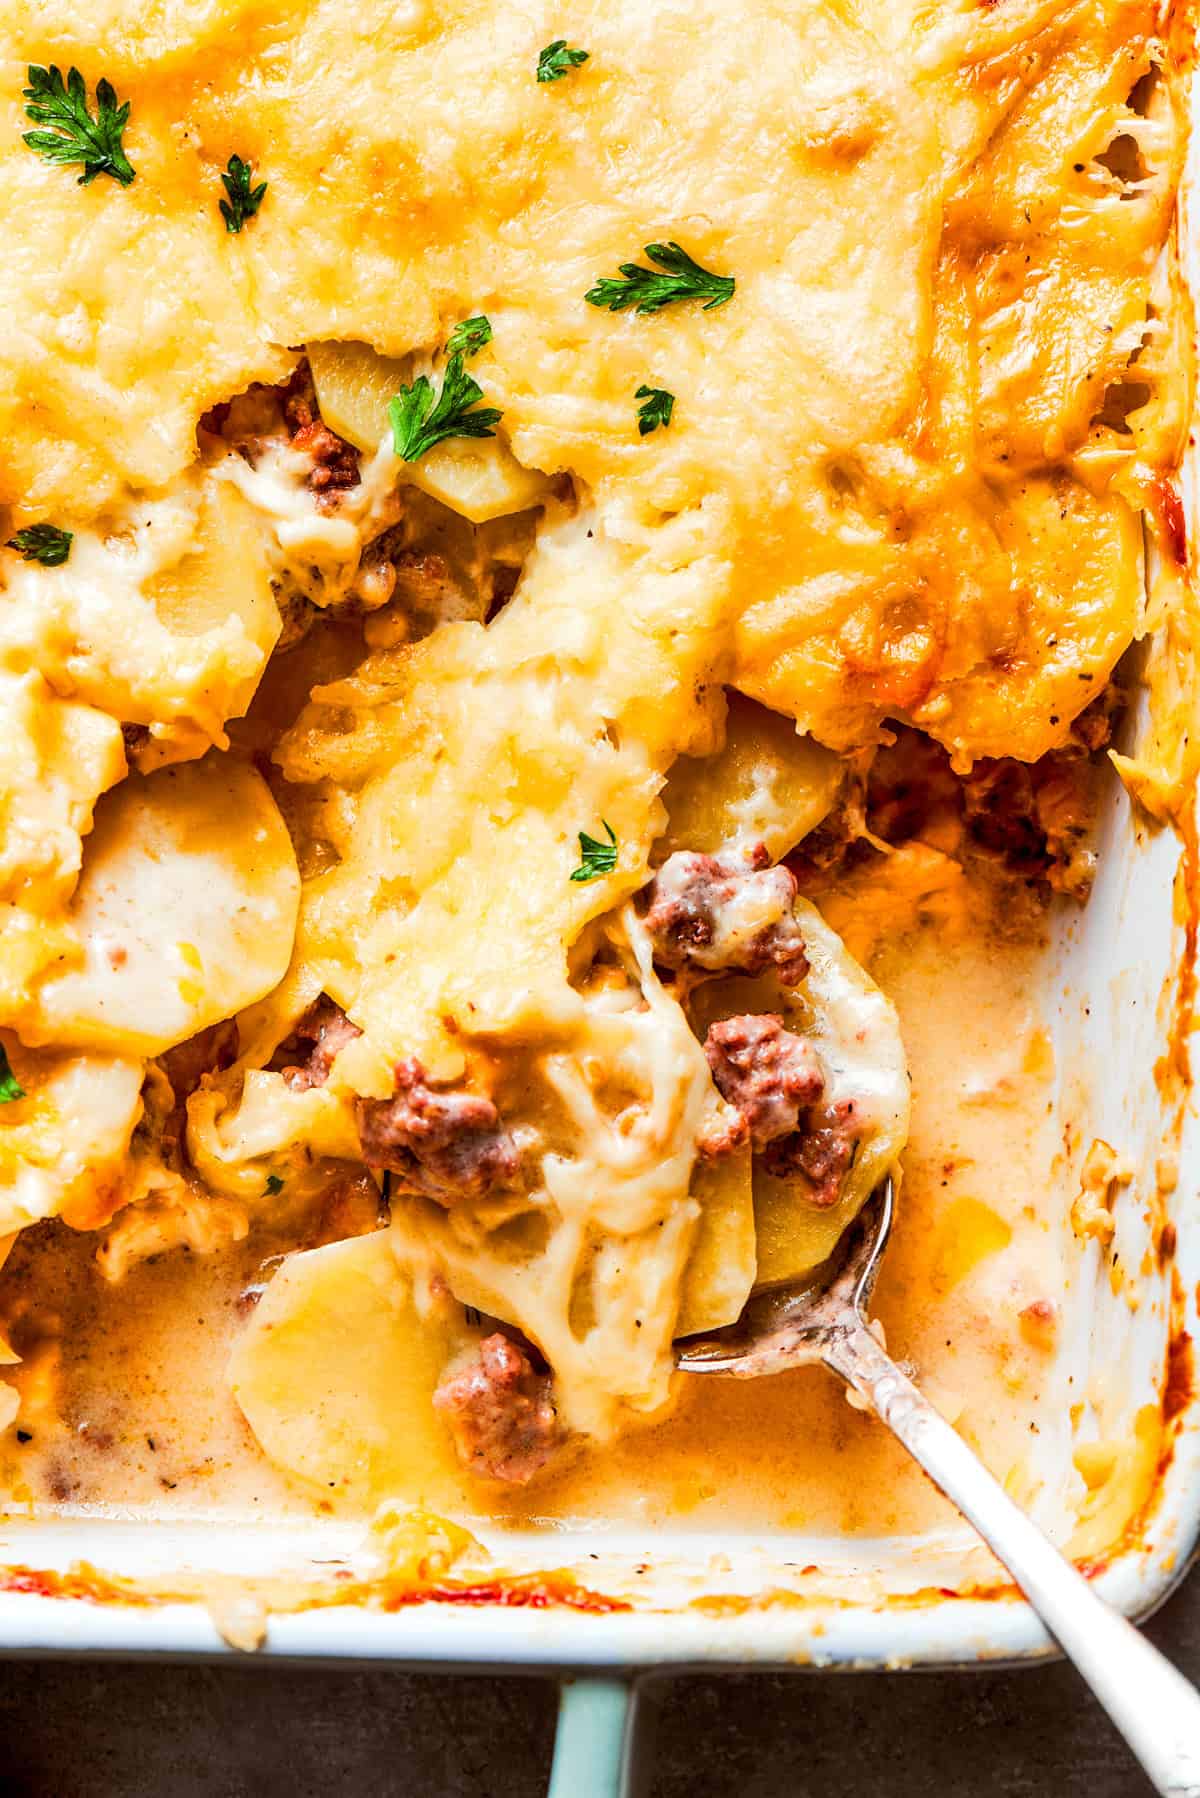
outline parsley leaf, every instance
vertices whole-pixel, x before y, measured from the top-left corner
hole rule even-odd
[[[282,1191],[285,1183],[283,1179],[275,1173],[267,1174],[263,1196],[276,1196]]]
[[[723,305],[733,296],[736,284],[734,277],[716,275],[700,266],[675,242],[646,244],[644,253],[664,272],[659,273],[634,263],[620,265],[620,279],[613,277],[600,278],[584,297],[589,304],[615,312],[634,307],[639,314],[652,314],[677,301],[703,299],[705,312]]]
[[[0,1043],[0,1105],[13,1102],[24,1097],[25,1092],[13,1073],[5,1047]]]
[[[109,81],[101,79],[96,88],[97,117],[90,114],[84,80],[78,68],[71,67],[65,87],[59,67],[28,66],[28,85],[23,91],[26,115],[33,123],[51,128],[23,133],[23,142],[49,162],[66,165],[79,164],[84,168],[78,184],[87,185],[103,172],[125,187],[132,183],[135,173],[125,154],[121,136],[130,111],[129,101],[118,107],[116,94]]]
[[[536,78],[538,83],[549,83],[559,80],[569,73],[571,68],[579,66],[589,59],[589,53],[583,50],[569,47],[566,39],[558,39],[549,44],[540,52],[537,65]]]
[[[578,833],[582,864],[568,876],[572,882],[582,883],[591,881],[613,872],[617,866],[618,854],[617,839],[610,824],[602,819],[602,825],[609,839],[607,844],[582,831]]]
[[[635,398],[644,402],[638,410],[638,426],[640,435],[645,436],[660,427],[667,427],[671,422],[676,397],[668,391],[643,384],[636,390]]]
[[[73,533],[59,528],[47,522],[43,522],[21,529],[5,545],[17,551],[26,561],[37,562],[46,567],[60,566],[67,561],[73,539]]]
[[[486,316],[480,315],[464,320],[454,326],[446,345],[446,350],[449,355],[459,354],[465,358],[476,354],[492,341],[493,333],[490,322]]]
[[[494,436],[494,427],[503,414],[494,406],[469,411],[483,395],[479,384],[464,371],[462,352],[450,355],[445,372],[441,392],[436,397],[432,381],[423,374],[410,386],[401,386],[400,393],[390,401],[388,409],[396,455],[408,462],[416,461],[438,444],[452,437],[486,438]]]
[[[228,197],[218,203],[228,234],[240,233],[246,221],[257,213],[269,184],[265,181],[252,188],[252,165],[235,154],[230,156],[225,173],[220,177]]]

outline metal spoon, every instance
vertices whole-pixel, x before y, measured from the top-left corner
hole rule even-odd
[[[1012,1501],[952,1427],[888,1356],[867,1323],[867,1311],[891,1226],[892,1188],[889,1180],[875,1191],[833,1258],[806,1287],[769,1290],[752,1297],[737,1325],[708,1337],[687,1339],[678,1345],[678,1366],[689,1373],[755,1377],[821,1361],[857,1391],[928,1475],[968,1519],[1015,1580],[1045,1626],[1079,1670],[1163,1798],[1200,1798],[1200,1694],[1125,1618],[1113,1610]]]

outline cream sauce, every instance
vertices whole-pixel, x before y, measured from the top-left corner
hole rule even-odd
[[[1038,941],[992,939],[942,922],[883,949],[871,969],[899,1009],[913,1081],[914,1109],[898,1222],[876,1306],[890,1345],[1011,1489],[1026,1493],[1032,1439],[1048,1424],[1049,1380],[1069,1195],[1059,1190],[1049,1042],[1028,997],[1037,990]],[[244,1517],[334,1509],[338,1501],[281,1476],[263,1457],[224,1383],[228,1350],[284,1244],[254,1231],[247,1242],[207,1259],[176,1252],[134,1270],[116,1292],[94,1271],[94,1240],[52,1223],[21,1238],[0,1281],[0,1304],[25,1363],[15,1374],[24,1391],[21,1443],[8,1473],[9,1491],[41,1512]],[[514,1519],[880,1534],[923,1530],[947,1519],[946,1506],[876,1422],[851,1409],[830,1376],[812,1369],[755,1383],[676,1379],[673,1410],[600,1451],[582,1453],[556,1475],[501,1503],[480,1487],[478,1510]]]

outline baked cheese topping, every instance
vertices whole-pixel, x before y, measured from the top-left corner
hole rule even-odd
[[[872,755],[903,725],[945,748],[947,781],[1001,758],[1056,770],[1106,741],[1083,726],[1146,617],[1143,537],[1179,564],[1175,471],[1187,432],[1189,323],[1170,234],[1183,143],[1169,14],[1147,0],[884,0],[856,7],[578,0],[566,55],[553,9],[463,0],[272,7],[250,0],[1,4],[0,198],[8,228],[0,344],[0,686],[5,768],[0,849],[0,1233],[56,1211],[83,1228],[141,1206],[126,1242],[208,1241],[181,1218],[212,1208],[214,1242],[319,1194],[365,1160],[389,1201],[396,1298],[428,1333],[449,1302],[493,1321],[450,1330],[435,1403],[474,1473],[525,1479],[573,1432],[603,1437],[667,1400],[674,1335],[734,1322],[752,1285],[813,1267],[903,1147],[909,1101],[895,1013],[798,890],[833,842],[873,843],[862,799]],[[1036,780],[1028,804],[1049,864],[1078,850],[1084,829]],[[1189,766],[1164,726],[1161,766],[1141,776],[1162,801]],[[266,1442],[263,1395],[242,1402]]]

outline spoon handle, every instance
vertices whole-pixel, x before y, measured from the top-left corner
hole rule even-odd
[[[1200,1798],[1200,1693],[1125,1618],[1107,1605],[1003,1490],[955,1430],[893,1362],[860,1318],[848,1331],[837,1331],[823,1348],[825,1362],[865,1399],[927,1474],[968,1519],[1011,1574],[1046,1627],[1092,1689],[1163,1798]]]

